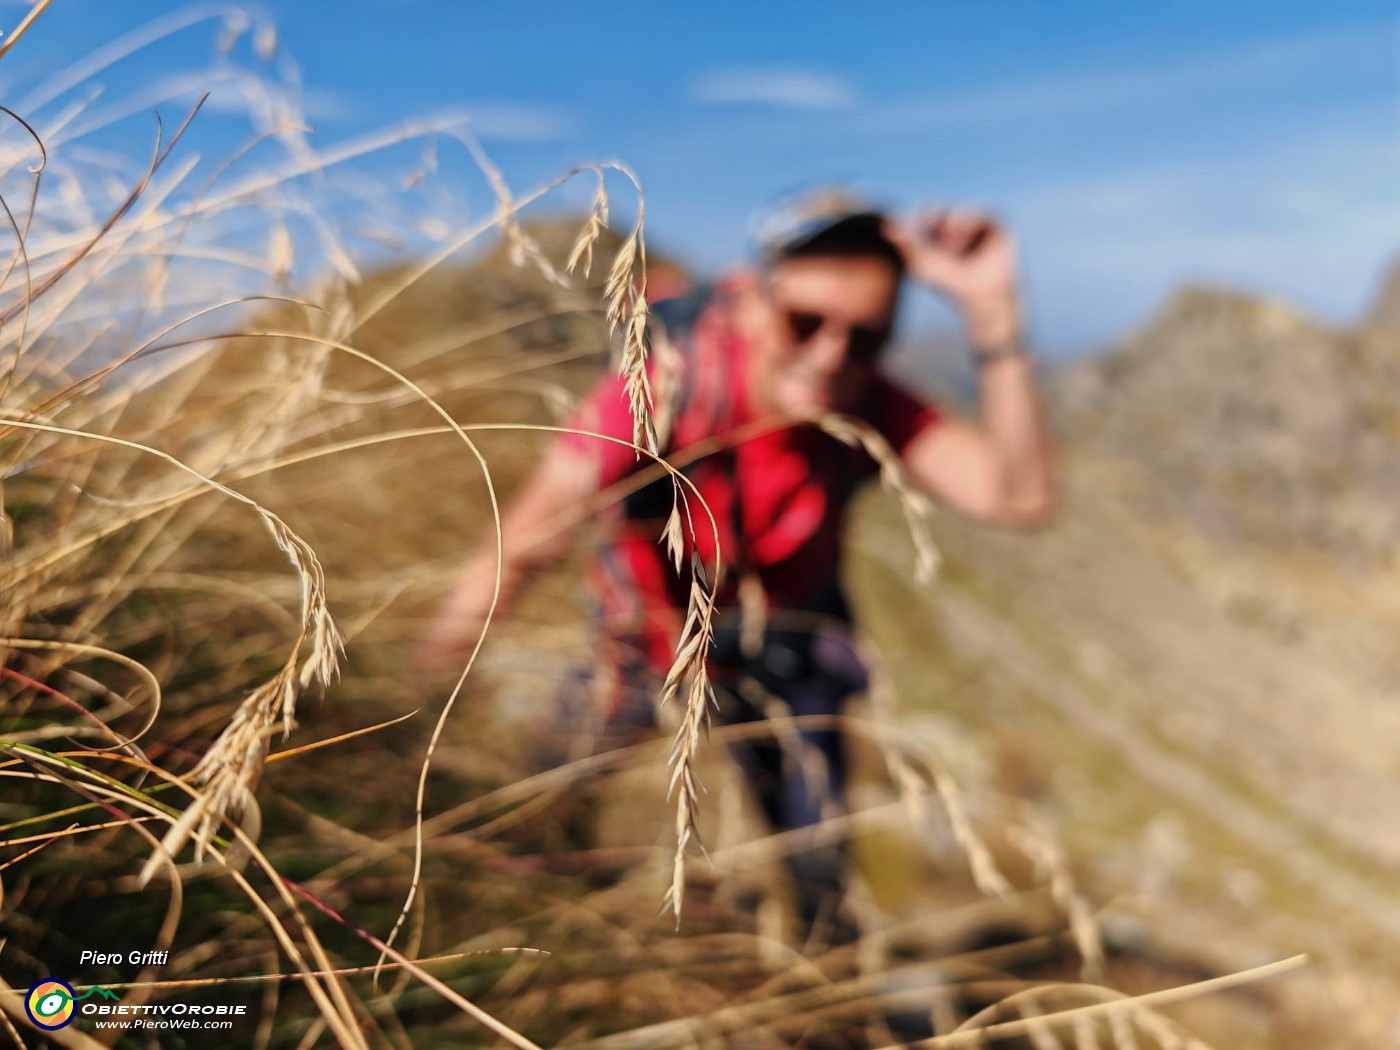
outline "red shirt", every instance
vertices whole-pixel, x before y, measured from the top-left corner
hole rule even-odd
[[[699,506],[693,506],[694,536],[686,528],[688,545],[713,572],[717,547],[725,568],[719,596],[720,609],[735,606],[738,569],[753,572],[761,583],[770,609],[807,610],[836,587],[844,511],[856,485],[878,468],[865,451],[848,447],[810,424],[791,425],[732,443],[684,468],[708,504],[714,525]],[[615,506],[590,575],[603,614],[605,639],[623,647],[615,656],[664,672],[670,665],[682,623],[690,581],[677,578],[659,537],[671,504],[671,482],[664,479],[645,493]],[[758,420],[746,391],[748,348],[733,321],[730,300],[718,295],[704,309],[690,332],[672,336],[682,368],[673,434],[664,454],[680,462],[696,443],[723,437]],[[881,376],[860,416],[902,454],[919,434],[939,422],[938,410]],[[570,426],[630,441],[633,428],[622,379],[611,376],[596,387]],[[652,462],[624,445],[568,434],[562,441],[597,456],[600,488],[613,485]]]

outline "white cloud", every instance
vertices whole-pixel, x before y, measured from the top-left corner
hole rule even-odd
[[[693,103],[704,105],[728,105],[737,104],[758,105],[781,109],[817,111],[847,109],[855,104],[856,94],[849,82],[832,73],[809,69],[748,67],[711,70],[700,75],[690,84],[689,97]]]
[[[1086,71],[975,92],[922,97],[879,107],[861,122],[864,131],[884,133],[999,122],[1010,123],[1113,109],[1128,109],[1184,96],[1295,76],[1305,70],[1328,70],[1391,46],[1393,28],[1387,24],[1255,41],[1235,49],[1221,49],[1181,63],[1144,68]]]
[[[259,78],[243,71],[231,70],[226,74],[209,76],[198,74],[191,75],[182,87],[179,81],[170,82],[166,97],[177,98],[183,95],[201,96],[207,91],[209,95],[202,108],[206,112],[234,116],[276,111],[294,113],[311,121],[345,121],[354,115],[356,110],[353,100],[347,93],[325,89],[293,90],[289,86]]]
[[[512,102],[468,102],[457,108],[467,119],[469,128],[479,139],[488,140],[525,142],[542,142],[555,141],[569,137],[575,130],[573,121],[560,111],[552,108]]]

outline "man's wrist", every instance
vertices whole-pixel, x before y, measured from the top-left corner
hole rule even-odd
[[[1013,295],[999,295],[994,297],[966,302],[961,309],[969,342],[975,354],[980,356],[985,352],[998,355],[1007,345],[1020,343],[1021,323],[1019,303]]]
[[[974,360],[978,367],[982,368],[999,362],[1011,360],[1025,360],[1028,356],[1027,349],[1018,334],[999,344],[974,346],[972,353]]]

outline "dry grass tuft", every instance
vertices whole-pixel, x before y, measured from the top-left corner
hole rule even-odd
[[[0,136],[0,187],[13,244],[0,276],[0,534],[0,922],[4,922],[0,1015],[17,1046],[30,1036],[16,989],[48,973],[72,973],[77,947],[99,943],[171,952],[164,967],[83,974],[139,1003],[188,994],[258,1004],[256,1046],[471,1044],[491,1037],[513,1045],[720,1046],[741,1030],[757,1045],[883,1045],[891,1010],[912,1001],[936,1016],[938,1040],[1025,1030],[1116,1024],[1167,1045],[1154,998],[1110,1004],[1109,994],[1012,979],[1026,958],[1054,963],[1075,943],[1085,976],[1113,968],[1054,840],[1028,820],[997,822],[979,792],[962,793],[941,757],[882,724],[844,723],[881,750],[904,801],[855,811],[814,831],[833,840],[892,825],[912,839],[951,838],[958,848],[939,885],[962,907],[926,909],[927,958],[899,962],[880,947],[905,932],[890,920],[857,945],[803,952],[774,940],[766,917],[783,909],[760,874],[802,837],[762,835],[744,816],[722,747],[704,747],[713,699],[706,671],[718,574],[693,563],[690,606],[661,698],[678,723],[670,748],[654,740],[522,777],[517,760],[532,730],[520,710],[543,704],[588,642],[570,615],[573,579],[548,579],[451,684],[407,674],[403,659],[468,532],[497,529],[496,490],[521,479],[612,343],[636,421],[633,451],[655,461],[666,440],[666,347],[648,343],[643,206],[633,173],[616,164],[585,166],[517,195],[459,122],[421,121],[326,147],[305,132],[296,87],[262,65],[276,49],[275,29],[237,11],[177,11],[57,73],[15,103],[15,134]],[[84,152],[85,138],[146,109],[148,99],[97,100],[84,85],[160,38],[207,32],[213,19],[222,76],[249,100],[248,148],[214,165],[183,153],[197,116],[131,159]],[[915,532],[921,572],[936,567],[927,507],[879,438],[842,419],[819,424],[875,456]],[[493,196],[491,212],[444,224],[429,188],[453,164],[437,151],[457,146]],[[674,463],[655,464],[676,486],[666,548],[682,570],[686,535],[715,525]],[[585,217],[557,225],[526,223],[522,213],[579,175],[597,180]],[[402,191],[337,174],[368,154],[427,149]],[[738,818],[712,856],[724,881],[685,868],[717,816],[700,805],[703,774]],[[983,951],[948,936],[956,914],[966,930],[1037,918],[1027,938]],[[636,193],[636,220],[613,232],[609,177]],[[589,842],[574,833],[579,807],[625,826]],[[796,729],[783,723],[713,729],[717,741]],[[761,921],[732,886],[746,877],[764,887]],[[503,249],[465,263],[461,256],[494,231]],[[1009,993],[1018,1016],[976,1013]],[[160,104],[193,109],[186,84]],[[1017,846],[1037,870],[1016,878]]]

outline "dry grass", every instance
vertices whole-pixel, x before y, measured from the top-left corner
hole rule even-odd
[[[3,390],[0,394],[0,636],[4,640],[0,831],[5,1029],[18,1046],[33,1041],[16,991],[42,975],[75,975],[78,948],[170,950],[167,965],[105,975],[129,1005],[198,991],[222,1003],[258,999],[257,1019],[237,1037],[257,1046],[480,1044],[638,1046],[747,1045],[880,1045],[894,1040],[886,1016],[900,1003],[933,1013],[934,1046],[971,1045],[954,1030],[1009,1024],[1049,1047],[1054,1025],[1073,1024],[1081,1044],[1186,1046],[1140,1002],[1123,1000],[1072,1013],[1060,1008],[1110,993],[1005,983],[1021,960],[1057,961],[1072,941],[1090,978],[1106,965],[1085,904],[1051,838],[1010,801],[963,796],[937,754],[880,723],[842,723],[881,752],[903,800],[831,821],[813,834],[839,838],[891,823],[916,840],[952,836],[960,849],[943,857],[943,887],[983,924],[1017,922],[1032,934],[997,948],[960,952],[949,910],[915,923],[930,955],[901,965],[882,950],[901,932],[876,919],[860,944],[801,952],[774,934],[766,904],[756,919],[735,887],[806,840],[756,833],[720,747],[704,747],[712,698],[705,665],[715,582],[695,566],[691,605],[662,701],[679,700],[670,758],[671,819],[664,815],[666,747],[647,742],[522,778],[522,707],[541,705],[586,643],[566,576],[548,582],[449,683],[407,672],[403,658],[447,567],[498,519],[497,488],[517,482],[595,371],[610,331],[633,408],[637,454],[654,460],[668,429],[649,365],[642,210],[620,238],[609,231],[609,174],[633,191],[636,179],[617,165],[588,166],[518,197],[461,126],[428,121],[323,150],[302,131],[289,95],[263,74],[250,140],[279,147],[271,162],[203,166],[181,158],[183,125],[141,164],[84,161],[83,136],[109,119],[75,89],[86,76],[199,18],[177,15],[34,89],[24,136],[0,138],[0,178],[14,245],[0,290]],[[405,232],[402,261],[366,276],[353,235],[333,225],[338,164],[421,139],[460,145],[495,197],[492,212],[431,242]],[[873,452],[917,529],[920,565],[933,569],[927,509],[878,440],[840,420],[821,425]],[[578,175],[596,178],[594,201],[581,223],[529,225],[520,214]],[[683,570],[688,530],[713,526],[673,465],[657,463],[677,485],[667,549]],[[571,807],[614,814],[628,834],[583,846],[570,833]],[[1011,1022],[978,1008],[1015,990],[1008,1008],[1048,1015]],[[504,247],[465,266],[461,254],[494,230]],[[703,829],[716,874],[686,872]],[[716,740],[792,728],[777,725],[716,728]],[[374,217],[387,226],[400,215],[385,190]],[[728,787],[702,807],[701,777]],[[612,255],[605,276],[591,277],[594,255]],[[267,52],[269,28],[258,27],[253,51]]]

